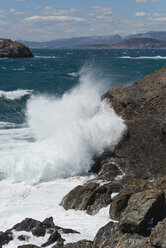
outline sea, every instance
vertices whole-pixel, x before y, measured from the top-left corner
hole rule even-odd
[[[107,101],[101,101],[101,96],[108,90],[116,86],[126,86],[131,85],[153,71],[160,69],[166,64],[166,50],[72,50],[32,49],[35,58],[11,59],[0,59],[0,231],[4,231],[10,228],[27,217],[39,220],[43,220],[47,217],[53,216],[55,224],[67,228],[72,228],[80,232],[80,234],[64,234],[65,242],[73,242],[82,239],[93,240],[98,229],[109,221],[109,207],[101,209],[97,215],[91,216],[82,211],[70,210],[66,211],[59,205],[64,195],[76,186],[82,184],[95,176],[88,173],[93,161],[94,156],[99,155],[108,147],[113,150],[122,137],[126,129],[123,119],[115,113]],[[40,246],[49,237],[35,238],[32,234],[29,242]],[[15,239],[5,247],[16,247],[21,243],[16,237],[21,233],[15,232]],[[23,242],[21,244],[27,244],[27,240]]]

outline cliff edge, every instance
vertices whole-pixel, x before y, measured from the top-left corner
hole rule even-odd
[[[24,58],[33,57],[33,55],[29,48],[23,44],[15,41],[9,40],[11,39],[6,39],[0,38],[0,58]]]

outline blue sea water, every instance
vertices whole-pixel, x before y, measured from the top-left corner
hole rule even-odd
[[[161,68],[166,64],[166,50],[59,50],[33,49],[34,58],[18,59],[0,59],[0,178],[2,179],[10,176],[15,180],[29,180],[35,177],[34,182],[42,180],[51,180],[55,177],[65,177],[70,176],[88,171],[92,158],[95,153],[102,152],[105,147],[110,146],[114,147],[119,140],[125,128],[122,120],[100,103],[100,96],[107,90],[115,86],[126,85],[130,85],[152,72]],[[105,124],[109,122],[109,127]],[[109,135],[111,140],[107,140]]]

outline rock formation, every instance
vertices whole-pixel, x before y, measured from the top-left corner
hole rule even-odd
[[[4,39],[0,38],[0,58],[22,58],[33,57],[33,55],[29,48],[23,44],[15,41],[13,41],[9,39]]]
[[[91,170],[97,173],[95,178],[91,179],[83,185],[76,187],[63,198],[61,204],[65,209],[86,210],[88,214],[96,214],[103,207],[110,205],[110,216],[112,220],[98,231],[93,241],[83,240],[73,243],[65,244],[61,234],[66,233],[72,233],[76,231],[59,227],[54,224],[52,217],[46,219],[42,222],[27,218],[13,227],[5,232],[0,232],[0,247],[12,241],[13,237],[13,230],[18,231],[26,231],[30,232],[37,237],[43,237],[46,233],[50,233],[49,238],[41,247],[63,248],[166,248],[166,144],[166,66],[161,70],[153,73],[131,86],[119,87],[114,88],[103,95],[102,99],[107,99],[108,103],[113,106],[116,112],[123,117],[127,126],[127,130],[122,140],[117,146],[113,152],[105,151],[99,158],[95,158],[95,163]],[[28,245],[18,246],[21,248],[36,248],[37,246],[31,244],[28,236],[21,235],[17,238],[20,240],[27,240]],[[120,193],[113,197],[112,193]]]

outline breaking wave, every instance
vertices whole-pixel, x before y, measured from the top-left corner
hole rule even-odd
[[[0,97],[3,97],[9,100],[14,100],[22,98],[23,96],[31,94],[33,91],[34,90],[27,90],[17,89],[19,90],[11,91],[1,91],[0,89]]]
[[[27,181],[30,183],[36,183],[42,181],[49,181],[55,178],[66,178],[72,176],[84,174],[88,172],[92,163],[94,155],[102,153],[105,148],[109,147],[112,151],[121,138],[126,128],[125,124],[121,117],[117,116],[115,112],[106,101],[101,101],[101,95],[106,88],[101,87],[101,82],[97,82],[94,78],[93,74],[84,72],[81,73],[79,86],[78,85],[70,91],[66,93],[61,97],[48,96],[44,95],[32,95],[27,104],[26,114],[28,126],[27,141],[20,145],[21,140],[19,140],[19,145],[9,147],[4,152],[0,151],[0,173],[1,179],[6,178],[10,178],[15,181]],[[19,137],[21,137],[21,132],[25,137],[26,131],[26,127],[23,130],[19,129]]]
[[[119,58],[128,59],[165,59],[166,61],[166,56],[122,56]]]

